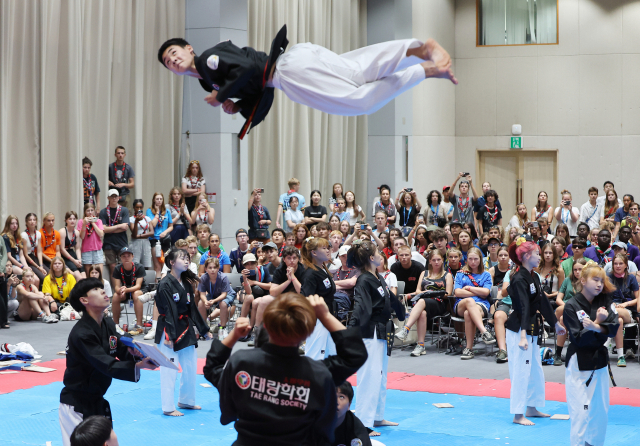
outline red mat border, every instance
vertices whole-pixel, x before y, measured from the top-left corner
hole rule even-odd
[[[400,372],[390,372],[387,376],[387,388],[393,390],[436,393],[441,394],[455,394],[469,396],[488,396],[508,399],[510,391],[510,380],[478,379],[419,375]],[[37,386],[62,381],[66,364],[66,359],[62,358],[37,364],[46,367],[56,368],[55,372],[43,373],[21,371],[16,374],[0,375],[0,394],[8,393],[22,389],[27,389]],[[640,389],[633,389],[622,387],[616,387],[610,389],[610,404],[640,407]],[[545,399],[551,401],[566,402],[565,386],[559,383],[547,382],[545,386]],[[205,363],[205,359],[201,357],[198,361],[198,374],[202,374],[202,369]],[[353,385],[357,385],[357,379],[355,375],[348,379]]]

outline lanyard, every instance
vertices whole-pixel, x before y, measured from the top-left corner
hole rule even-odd
[[[434,212],[433,205],[430,205],[431,210],[433,215],[432,215],[431,219],[433,224],[437,221],[439,209],[439,204],[438,204]]]
[[[37,232],[35,233],[33,239],[28,229],[25,230],[27,231],[25,231],[28,237],[30,243],[33,249],[34,247],[34,250],[36,245],[37,239]]]
[[[567,224],[568,220],[569,220],[570,212],[569,210],[566,210],[566,218],[565,215],[565,209],[563,208],[561,212],[561,219],[564,224]]]
[[[67,237],[66,237],[69,241],[69,242],[68,246],[71,247],[75,245],[76,237],[75,230],[73,229],[71,229],[71,233],[73,236],[73,238],[70,238],[69,235],[69,229],[66,230],[67,234]]]
[[[91,178],[90,176],[88,180],[83,177],[83,182],[84,188],[87,190],[90,200],[93,196],[93,187]],[[89,201],[92,202],[92,200]]]
[[[57,287],[59,296],[61,300],[63,297],[63,290],[66,285],[65,275],[64,272],[62,278],[61,276],[62,282],[62,284],[60,285],[57,280],[58,278],[54,276],[54,281]]]
[[[413,209],[413,206],[409,208],[408,214],[407,216],[407,211],[406,207],[403,207],[403,214],[404,222],[404,226],[407,226],[410,217]]]

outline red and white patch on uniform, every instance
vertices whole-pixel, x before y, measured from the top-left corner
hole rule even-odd
[[[250,387],[251,383],[251,377],[248,373],[244,371],[241,371],[236,374],[235,379],[236,383],[240,388],[244,390]]]
[[[109,339],[109,346],[112,350],[117,348],[117,337],[115,336],[110,336]]]

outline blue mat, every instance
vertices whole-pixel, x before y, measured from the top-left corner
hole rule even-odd
[[[500,445],[537,446],[541,444],[564,446],[569,442],[570,422],[545,419],[536,420],[536,426],[528,427],[514,425],[509,414],[509,400],[490,397],[477,397],[388,390],[385,418],[399,422],[401,426],[381,428],[382,436],[377,438],[388,446],[414,444],[479,445]],[[122,446],[146,445],[163,446],[229,445],[236,439],[236,432],[232,425],[222,426],[219,422],[219,406],[218,393],[215,388],[197,387],[197,403],[203,407],[203,411],[185,411],[185,417],[172,418],[163,416],[160,406],[159,373],[143,371],[143,378],[136,384],[114,380],[107,397],[110,402],[114,416],[114,426]],[[0,446],[43,445],[49,440],[53,446],[61,446],[58,416],[59,393],[63,383],[51,384],[0,395]],[[640,438],[640,407],[610,406],[606,445],[627,445]],[[548,402],[544,410],[551,413],[568,413],[566,403]],[[454,409],[437,409],[432,403],[452,403]],[[206,383],[205,377],[198,375],[198,383]]]

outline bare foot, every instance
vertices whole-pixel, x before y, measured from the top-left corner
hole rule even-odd
[[[538,417],[542,418],[547,417],[551,417],[549,416],[551,415],[540,412],[534,407],[528,407],[525,415],[528,417]]]
[[[168,416],[177,417],[185,415],[183,413],[176,410],[175,410],[171,412],[163,412],[164,415]]]
[[[398,423],[385,420],[380,420],[382,421],[374,421],[374,427],[387,426],[397,426],[400,424]]]
[[[187,404],[178,403],[178,407],[183,409],[192,410],[201,410],[201,406],[195,405],[196,406],[185,405]]]
[[[376,437],[381,435],[380,432],[375,431],[371,430],[373,431],[369,432],[369,436],[372,437]]]
[[[528,426],[536,425],[532,422],[531,421],[524,417],[524,415],[515,415],[513,421],[513,423]]]

